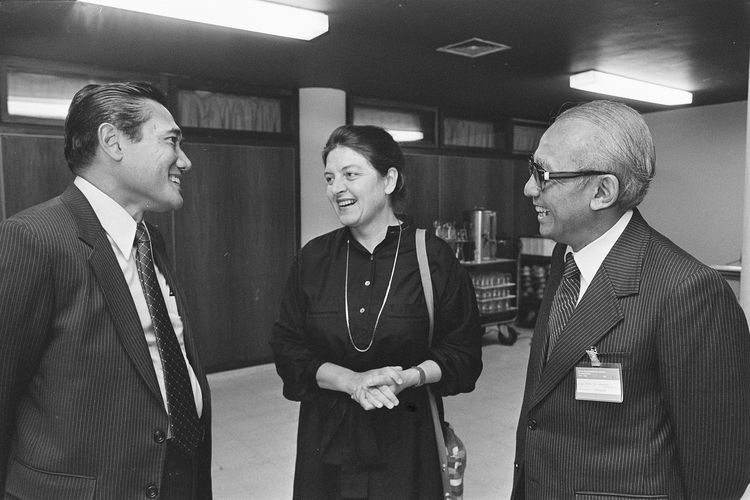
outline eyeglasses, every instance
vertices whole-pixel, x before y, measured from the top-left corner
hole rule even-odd
[[[564,171],[550,172],[544,169],[542,166],[535,162],[532,155],[529,159],[529,170],[530,174],[534,179],[539,189],[543,190],[545,186],[545,182],[554,179],[563,179],[597,175],[601,175],[612,174],[609,172],[594,170]]]

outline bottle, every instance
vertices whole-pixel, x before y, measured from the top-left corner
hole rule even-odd
[[[448,472],[450,500],[463,500],[463,481],[466,464],[467,455],[465,446],[455,433],[449,423],[446,422],[446,432],[445,441],[447,452]]]
[[[464,260],[463,243],[459,241],[456,245],[456,251],[455,255],[457,260],[462,261]]]

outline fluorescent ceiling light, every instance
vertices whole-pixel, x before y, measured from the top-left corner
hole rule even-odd
[[[71,99],[44,98],[22,97],[9,95],[7,103],[8,115],[63,120],[66,118]]]
[[[685,91],[614,75],[592,70],[570,76],[570,87],[581,90],[642,101],[666,105],[692,104],[692,93]]]
[[[397,130],[388,129],[387,130],[396,142],[414,142],[422,140],[424,136],[423,132],[419,131]]]
[[[305,40],[310,40],[328,31],[328,16],[324,13],[256,0],[78,0],[87,3],[202,23]]]

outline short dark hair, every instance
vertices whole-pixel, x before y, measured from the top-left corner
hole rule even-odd
[[[398,173],[397,185],[390,196],[391,204],[394,210],[402,210],[406,199],[406,187],[404,173],[405,162],[403,153],[399,145],[387,131],[380,127],[369,125],[345,125],[337,128],[330,134],[322,153],[324,165],[330,152],[339,146],[347,147],[364,156],[381,175],[385,176],[390,168],[395,168]]]
[[[141,126],[151,118],[151,112],[144,104],[144,100],[152,100],[167,107],[166,96],[156,87],[150,83],[136,81],[86,85],[75,94],[69,108],[65,123],[65,142],[64,153],[68,165],[75,174],[90,164],[96,153],[98,142],[98,128],[103,123],[110,123],[123,132],[132,140],[138,142],[141,138]]]

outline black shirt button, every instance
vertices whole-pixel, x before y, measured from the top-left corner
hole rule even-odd
[[[165,442],[166,440],[166,433],[160,429],[155,431],[153,435],[153,439],[156,443],[161,444]]]
[[[529,419],[527,423],[528,429],[530,430],[534,430],[536,429],[538,425],[536,420],[534,419]]]
[[[156,498],[158,495],[159,491],[157,486],[152,484],[148,486],[147,487],[145,491],[147,497],[150,498]]]

